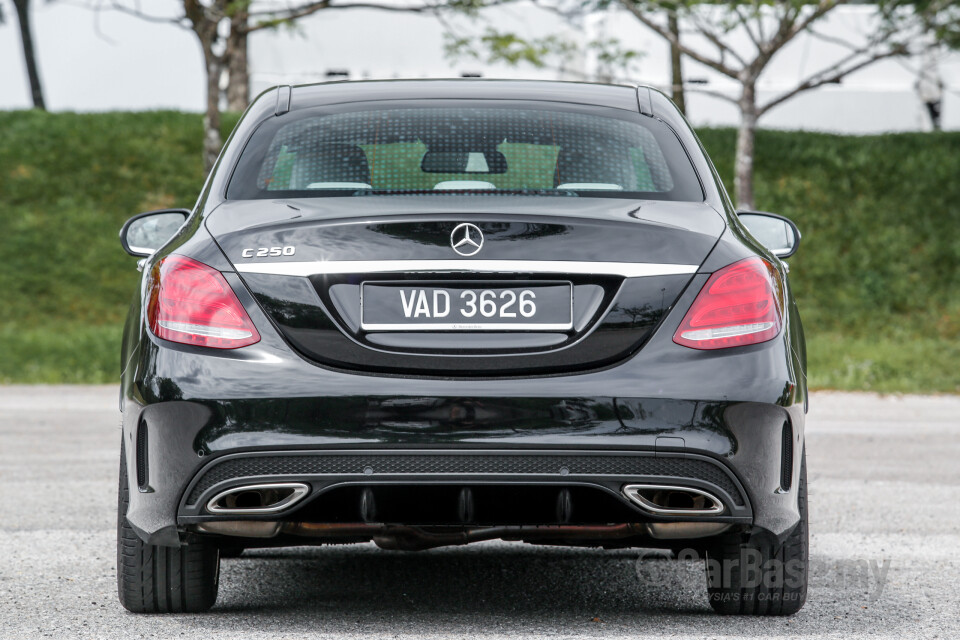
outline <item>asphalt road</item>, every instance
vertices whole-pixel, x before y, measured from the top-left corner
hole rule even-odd
[[[220,597],[216,609],[204,615],[136,616],[126,613],[116,600],[115,519],[119,428],[114,387],[0,387],[0,638],[132,638],[477,637],[818,637],[958,638],[960,630],[960,397],[878,397],[873,395],[821,393],[813,396],[808,424],[812,565],[811,589],[805,610],[789,619],[720,618],[709,610],[700,564],[668,560],[637,562],[640,552],[542,548],[498,541],[417,553],[382,551],[370,545],[261,551],[223,562]]]

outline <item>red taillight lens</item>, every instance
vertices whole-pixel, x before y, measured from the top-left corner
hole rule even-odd
[[[677,344],[696,349],[717,349],[755,344],[771,340],[779,334],[782,324],[782,285],[779,274],[773,266],[764,259],[757,257],[739,261],[714,273],[703,287],[672,338]]]
[[[233,349],[257,343],[260,337],[250,318],[221,273],[207,265],[183,256],[169,255],[154,266],[151,276],[148,316],[149,327],[158,338],[180,343],[222,349]]]

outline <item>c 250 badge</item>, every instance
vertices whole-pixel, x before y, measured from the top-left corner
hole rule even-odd
[[[296,250],[294,246],[284,246],[282,247],[271,247],[249,248],[242,250],[241,255],[244,258],[276,257],[285,256],[293,256]]]

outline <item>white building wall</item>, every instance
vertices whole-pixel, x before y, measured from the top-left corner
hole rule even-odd
[[[204,102],[201,52],[193,34],[171,25],[152,23],[110,11],[95,13],[74,4],[34,2],[34,30],[48,106],[53,110],[89,111],[162,109],[202,110]],[[294,29],[258,32],[252,36],[250,47],[253,93],[279,83],[322,82],[328,70],[349,70],[352,79],[408,77],[457,77],[463,72],[480,72],[486,77],[575,78],[576,72],[482,64],[474,60],[448,61],[443,54],[443,28],[433,16],[362,10],[321,12],[299,22]],[[774,109],[761,120],[761,126],[857,133],[929,129],[926,113],[914,90],[916,60],[895,60],[882,62],[845,79],[843,83],[804,94]],[[632,80],[664,87],[669,83],[668,49],[662,40],[621,10],[590,16],[578,31],[553,14],[523,3],[489,10],[481,20],[459,17],[452,22],[459,31],[481,33],[487,24],[533,37],[559,32],[582,43],[600,36],[620,38],[627,45],[645,53]],[[841,49],[801,36],[777,57],[758,87],[762,102],[835,59]],[[7,22],[0,26],[0,109],[28,108],[30,104],[13,9],[7,4]],[[737,121],[736,109],[724,101],[693,92],[688,95],[689,115],[694,125],[731,125]],[[946,86],[943,109],[944,128],[960,129],[960,54],[950,54],[940,66]],[[827,34],[863,33],[870,18],[869,7],[838,8],[820,27]],[[736,96],[736,84],[699,64],[685,62],[686,78],[706,80],[708,89]],[[156,14],[175,15],[177,0],[151,0],[140,5]],[[589,57],[572,62],[588,74],[594,67]]]

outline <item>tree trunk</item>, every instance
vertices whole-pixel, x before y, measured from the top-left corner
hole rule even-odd
[[[203,154],[205,171],[209,172],[214,165],[220,152],[222,145],[220,130],[220,112],[219,108],[220,90],[220,79],[223,72],[223,60],[212,52],[208,53],[205,46],[205,59],[207,74],[207,92],[206,109],[203,120],[204,128],[204,139]]]
[[[204,129],[203,148],[204,169],[208,174],[216,162],[222,145],[220,130],[220,83],[225,67],[225,56],[216,52],[219,37],[218,27],[224,15],[224,0],[219,0],[208,6],[197,0],[183,0],[184,11],[200,44],[203,53],[206,76],[206,106],[203,122]]]
[[[250,89],[250,82],[248,64],[248,37],[247,26],[249,17],[246,11],[238,11],[231,19],[231,29],[226,45],[226,53],[228,82],[226,91],[227,103],[227,110],[241,112],[245,110],[249,103]]]
[[[676,44],[670,43],[670,50],[672,77],[672,99],[682,113],[686,114],[685,95],[683,81],[683,75],[680,49]],[[675,35],[678,41],[680,36],[679,22],[675,10],[668,12],[668,30]]]
[[[222,145],[220,130],[220,81],[223,74],[225,62],[222,55],[217,55],[214,49],[217,37],[217,25],[215,21],[205,21],[195,25],[194,30],[200,41],[204,57],[206,76],[206,108],[203,120],[204,132],[203,155],[205,172],[209,172],[215,163]]]
[[[36,57],[30,21],[29,6],[29,0],[14,0],[19,23],[23,54],[28,76],[34,108],[46,110]]]
[[[754,84],[744,82],[743,91],[739,104],[741,118],[738,131],[735,164],[734,199],[739,209],[753,209],[755,205],[754,201],[753,176],[755,137],[758,117]]]

